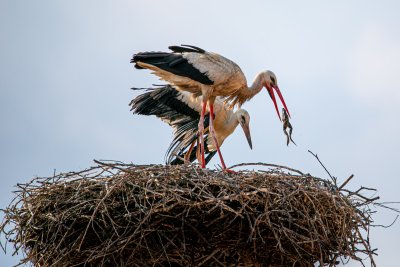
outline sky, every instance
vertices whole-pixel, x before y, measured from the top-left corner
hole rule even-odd
[[[26,182],[37,176],[49,176],[56,172],[78,171],[94,165],[93,159],[112,159],[138,164],[163,163],[165,152],[172,138],[172,132],[168,125],[155,118],[131,115],[128,104],[139,92],[130,91],[130,87],[148,87],[161,82],[149,72],[136,70],[130,62],[133,54],[142,51],[166,51],[169,45],[191,44],[220,54],[236,62],[242,69],[250,84],[258,72],[269,69],[275,73],[292,117],[293,137],[298,146],[286,146],[286,139],[266,89],[242,106],[250,113],[253,150],[249,148],[243,133],[239,129],[224,142],[222,149],[227,166],[245,162],[261,162],[285,165],[322,178],[329,177],[308,150],[317,154],[331,173],[341,181],[354,174],[348,188],[357,188],[361,185],[377,189],[382,202],[400,201],[398,190],[400,183],[398,171],[400,143],[399,135],[400,97],[400,28],[400,1],[227,1],[149,0],[145,1],[123,0],[113,1],[1,0],[0,8],[0,208],[6,207],[12,199],[16,184]],[[400,221],[389,228],[372,228],[371,244],[378,249],[377,266],[394,266],[398,261],[398,248],[400,237]],[[379,208],[374,217],[376,224],[389,225],[397,215]],[[11,266],[19,261],[21,256],[11,256],[11,246],[7,255],[0,251],[0,266]],[[214,168],[219,162],[216,156],[207,167]],[[361,266],[356,263],[350,263],[346,266]],[[398,203],[391,206],[399,209]]]

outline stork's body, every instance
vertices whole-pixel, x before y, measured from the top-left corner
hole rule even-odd
[[[280,117],[273,90],[277,92],[286,110],[288,110],[278,87],[276,78],[273,72],[269,71],[264,71],[258,74],[252,85],[248,86],[245,76],[238,65],[232,61],[218,54],[206,51],[200,48],[192,46],[171,46],[172,53],[158,52],[146,52],[135,54],[131,62],[135,63],[135,67],[140,69],[144,68],[149,69],[162,79],[172,84],[179,90],[189,92],[196,96],[202,96],[202,106],[199,124],[198,126],[200,139],[203,137],[204,127],[204,116],[208,102],[210,113],[214,112],[214,103],[217,96],[223,97],[230,108],[236,105],[240,107],[242,104],[250,99],[259,92],[264,86],[268,90],[269,94],[273,101],[279,117]],[[211,136],[217,140],[214,130],[213,123],[213,116],[210,116],[210,130]],[[202,166],[205,167],[204,154],[204,149],[202,146],[201,153],[203,158]]]
[[[194,98],[191,93],[179,91],[169,85],[151,89],[147,92],[140,95],[131,101],[130,105],[133,112],[137,114],[146,115],[154,115],[160,118],[174,128],[174,138],[167,152],[167,164],[176,164],[183,163],[182,157],[193,163],[196,158],[197,145],[199,136],[198,129],[203,102],[201,97]],[[249,126],[250,117],[246,110],[239,109],[235,112],[227,107],[221,99],[217,98],[214,103],[215,110],[214,111],[215,116],[214,125],[216,139],[219,146],[218,146],[207,130],[204,136],[205,150],[206,158],[204,159],[206,163],[218,152],[219,147],[229,135],[231,135],[239,124],[242,126],[250,146],[252,148]],[[205,120],[205,128],[208,129],[210,120],[209,111],[206,109]],[[221,164],[224,169],[226,168],[222,155],[220,153]]]

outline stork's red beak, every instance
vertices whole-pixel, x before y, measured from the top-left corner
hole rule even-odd
[[[288,114],[288,115],[290,119],[290,114],[283,97],[278,86],[277,85],[273,85],[271,86],[267,85],[266,87],[269,94],[273,102],[278,116],[281,121],[281,118],[277,104],[276,99],[274,94],[274,90],[276,91],[282,103]]]

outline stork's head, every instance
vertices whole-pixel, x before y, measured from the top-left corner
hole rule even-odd
[[[238,109],[235,113],[236,117],[244,132],[247,139],[249,145],[252,150],[252,143],[251,138],[249,125],[250,121],[250,116],[248,112],[246,110],[242,109]]]
[[[267,70],[267,71],[262,72],[263,77],[262,79],[264,87],[266,88],[274,104],[278,116],[280,120],[281,118],[277,105],[276,99],[274,94],[274,90],[276,91],[281,101],[289,116],[290,118],[290,114],[283,97],[278,86],[277,79],[275,75],[272,71]]]

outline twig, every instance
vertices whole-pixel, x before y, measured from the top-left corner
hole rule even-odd
[[[325,170],[330,177],[331,179],[335,184],[336,186],[336,178],[332,176],[325,166],[324,165],[320,160],[317,154],[314,154],[312,151],[308,150],[308,152],[314,156]]]
[[[397,215],[391,224],[387,225],[370,225],[374,227],[379,227],[388,228],[392,226],[397,220],[399,216],[400,215]]]
[[[350,174],[350,177],[346,179],[338,189],[340,191],[350,180],[354,177],[353,173],[351,176]]]
[[[279,168],[284,169],[297,173],[301,175],[305,175],[301,171],[291,168],[281,165],[274,164],[270,164],[258,162],[259,163],[246,163],[236,164],[229,167],[228,169],[230,169],[242,166],[265,166]]]

